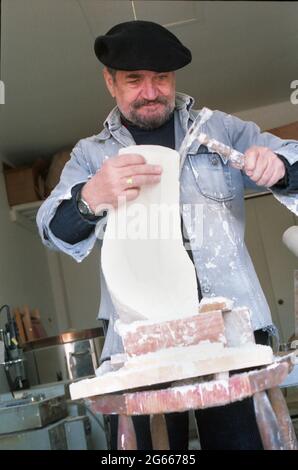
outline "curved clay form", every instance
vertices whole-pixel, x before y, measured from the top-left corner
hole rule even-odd
[[[120,150],[120,154],[131,153],[143,155],[148,163],[162,165],[163,171],[160,184],[142,187],[139,195],[136,200],[121,205],[115,210],[110,210],[104,239],[101,258],[103,271],[107,285],[121,322],[129,323],[138,320],[162,321],[168,319],[188,317],[197,313],[198,309],[198,299],[195,269],[183,245],[181,230],[179,199],[179,153],[164,146],[132,146]]]

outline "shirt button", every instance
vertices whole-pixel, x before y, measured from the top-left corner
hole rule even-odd
[[[213,166],[217,166],[218,164],[218,158],[214,156],[213,158],[212,156],[211,163]]]
[[[210,293],[210,289],[211,291],[210,287],[206,286],[205,285],[202,289],[205,294],[206,294]]]
[[[206,277],[205,277],[201,280],[200,285],[201,283],[201,288],[203,293],[207,294],[211,292],[211,284],[208,278]]]

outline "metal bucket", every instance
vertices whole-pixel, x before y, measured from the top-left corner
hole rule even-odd
[[[67,380],[75,380],[79,378],[94,375],[96,369],[99,365],[99,360],[103,346],[104,340],[102,327],[79,331],[70,331],[57,336],[37,340],[29,342],[24,345],[24,354],[28,380],[31,386],[34,385]]]

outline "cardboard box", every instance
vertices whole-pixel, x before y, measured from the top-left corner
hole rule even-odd
[[[8,202],[10,206],[36,201],[40,199],[38,192],[38,188],[36,182],[36,170],[32,167],[9,168],[5,167],[4,170],[4,174],[6,186]]]

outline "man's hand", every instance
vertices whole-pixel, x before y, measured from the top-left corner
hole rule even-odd
[[[247,176],[259,186],[270,187],[277,183],[280,179],[284,177],[285,173],[285,166],[283,162],[269,149],[266,147],[251,146],[245,153],[245,159],[244,170]]]
[[[124,198],[128,201],[135,199],[139,194],[141,186],[146,185],[155,184],[160,181],[162,169],[160,166],[147,164],[145,160],[141,155],[129,154],[112,157],[105,161],[100,169],[84,186],[81,195],[95,213],[107,206],[117,207],[118,202],[118,198]]]

